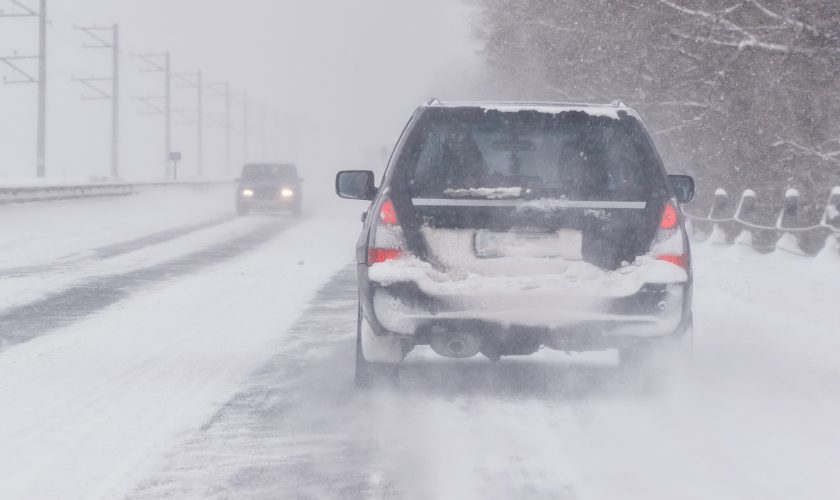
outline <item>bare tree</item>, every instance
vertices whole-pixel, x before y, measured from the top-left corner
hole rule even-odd
[[[578,101],[623,99],[641,111],[672,169],[690,171],[701,179],[733,188],[794,185],[821,190],[827,181],[836,182],[840,171],[840,101],[840,2],[819,0],[499,0],[477,0],[482,10],[476,30],[494,81],[502,83],[504,92],[520,97]]]

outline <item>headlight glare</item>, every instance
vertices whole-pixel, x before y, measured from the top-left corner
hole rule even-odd
[[[245,197],[253,197],[254,193],[253,190],[249,189],[243,189],[242,192],[242,196]]]
[[[289,198],[294,196],[294,191],[291,189],[287,188],[283,188],[281,191],[281,196],[285,198]]]

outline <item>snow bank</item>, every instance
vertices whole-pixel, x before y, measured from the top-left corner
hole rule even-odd
[[[710,235],[706,241],[712,244],[719,245],[728,245],[727,237],[723,230],[722,230],[718,224],[714,224]]]
[[[840,216],[840,209],[837,204],[829,204],[826,208],[826,217],[828,221],[832,221]]]
[[[799,243],[799,238],[795,235],[791,233],[784,233],[776,243],[776,249],[797,255],[807,255],[802,250]]]

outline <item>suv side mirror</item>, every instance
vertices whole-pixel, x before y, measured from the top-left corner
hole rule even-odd
[[[375,184],[374,173],[371,171],[350,170],[346,171],[340,171],[336,176],[336,192],[339,197],[347,199],[364,200],[373,200],[377,191]]]
[[[685,203],[689,203],[694,198],[695,190],[695,181],[691,176],[683,175],[669,175],[668,177],[673,191],[678,203],[682,204]]]

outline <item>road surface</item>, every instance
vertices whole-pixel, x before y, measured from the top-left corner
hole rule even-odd
[[[441,359],[420,348],[407,359],[398,389],[358,392],[352,385],[356,300],[352,258],[361,206],[350,203],[335,211],[311,209],[300,220],[280,214],[232,218],[231,194],[224,189],[152,193],[127,198],[72,201],[0,207],[7,234],[0,246],[0,401],[0,482],[4,498],[350,498],[755,499],[832,498],[840,488],[836,467],[840,457],[840,314],[837,303],[840,257],[827,253],[811,260],[784,254],[756,255],[747,249],[696,244],[696,356],[658,393],[640,391],[616,368],[614,352],[574,355],[542,351],[535,357],[505,359],[497,365],[478,357],[464,362]]]

